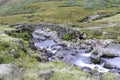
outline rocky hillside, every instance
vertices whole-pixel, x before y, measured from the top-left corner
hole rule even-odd
[[[119,80],[120,78],[120,65],[119,67],[120,61],[120,0],[0,0],[0,80]]]

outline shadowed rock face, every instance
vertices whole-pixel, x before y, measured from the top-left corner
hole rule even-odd
[[[20,69],[14,65],[12,64],[1,64],[0,67],[0,80],[20,80],[20,79],[22,75],[22,73]]]

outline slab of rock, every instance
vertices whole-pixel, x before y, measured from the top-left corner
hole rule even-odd
[[[12,64],[1,64],[0,67],[0,80],[20,80],[20,79],[22,75],[22,71],[16,66]]]
[[[112,43],[108,45],[105,49],[107,49],[117,54],[119,54],[120,57],[120,44]]]
[[[94,63],[99,63],[100,61],[100,59],[101,57],[108,58],[118,57],[120,55],[118,54],[117,53],[110,50],[111,49],[106,49],[102,47],[96,47],[96,49],[95,47],[91,53],[91,58]]]
[[[103,59],[105,62],[104,67],[108,68],[113,69],[115,68],[120,69],[120,57],[117,57],[113,58],[107,58],[109,59],[105,58]]]

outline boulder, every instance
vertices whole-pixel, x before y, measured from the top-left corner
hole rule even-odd
[[[1,64],[0,67],[0,80],[20,80],[22,76],[22,72],[16,65],[12,64]]]
[[[93,39],[87,39],[89,40],[85,40],[84,43],[88,45],[92,45],[94,47],[98,46],[105,47],[113,42],[115,41],[111,39],[109,39],[104,40],[100,39],[102,40],[96,39],[91,40]]]
[[[104,62],[105,62],[104,67],[111,69],[116,69],[114,68],[119,69],[120,69],[120,57],[116,57],[114,58],[103,58]]]
[[[101,57],[108,58],[118,57],[120,55],[108,49],[106,49],[102,47],[96,47],[96,49],[95,47],[91,53],[91,58],[94,63],[99,63],[100,61],[100,59]]]
[[[104,48],[109,50],[111,50],[109,51],[116,53],[117,55],[118,53],[120,57],[120,44],[112,43],[110,44]]]

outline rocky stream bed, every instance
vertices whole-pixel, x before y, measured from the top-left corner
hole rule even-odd
[[[84,71],[90,72],[93,71],[97,71],[101,73],[108,72],[119,74],[120,72],[120,44],[114,43],[114,40],[110,39],[103,40],[93,39],[85,39],[86,37],[86,35],[76,30],[70,29],[72,28],[67,28],[56,25],[46,24],[32,25],[24,24],[22,25],[14,25],[15,29],[16,27],[16,32],[22,32],[22,31],[27,29],[30,33],[32,37],[32,38],[30,41],[30,45],[33,49],[34,47],[40,56],[41,54],[41,57],[39,61],[43,62],[50,61],[55,61],[59,60],[64,62],[70,65],[71,64],[79,67]],[[61,37],[62,36],[67,33],[72,34],[73,36],[73,40],[69,41],[62,40]],[[79,41],[83,38],[83,42]],[[40,55],[39,53],[40,51]]]

